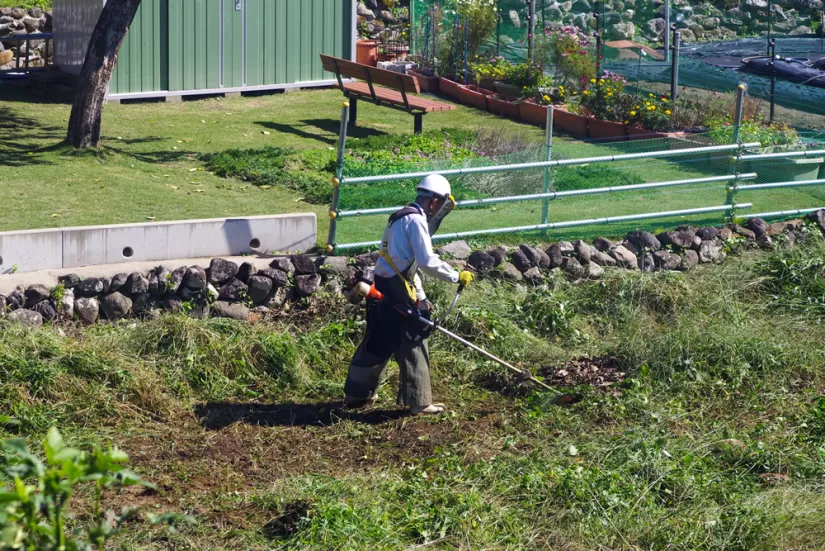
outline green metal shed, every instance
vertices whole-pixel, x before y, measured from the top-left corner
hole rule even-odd
[[[190,94],[223,93],[331,85],[337,82],[322,70],[319,58],[320,53],[354,59],[356,24],[356,0],[143,0],[119,54],[108,97],[113,100],[138,98],[167,97],[174,98]],[[55,0],[53,14],[56,64],[64,70],[79,73],[90,35],[106,0]]]

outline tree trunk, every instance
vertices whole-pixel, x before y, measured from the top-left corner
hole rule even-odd
[[[87,51],[75,94],[68,129],[67,138],[70,144],[77,148],[99,147],[102,110],[104,101],[117,58],[117,54],[140,4],[140,0],[108,0],[101,13],[90,39]]]

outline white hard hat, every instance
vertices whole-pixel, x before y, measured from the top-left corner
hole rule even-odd
[[[444,177],[438,174],[427,175],[417,186],[417,192],[426,192],[435,196],[445,198],[451,195],[451,187],[449,181]]]

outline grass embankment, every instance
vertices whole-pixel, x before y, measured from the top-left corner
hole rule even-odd
[[[18,429],[26,438],[39,439],[56,422],[73,445],[114,441],[131,455],[136,471],[159,486],[159,494],[125,492],[110,503],[193,513],[200,522],[171,536],[138,522],[118,537],[124,545],[142,549],[405,549],[425,544],[432,549],[551,549],[816,550],[825,542],[825,371],[825,278],[825,248],[818,234],[807,250],[790,253],[750,253],[689,273],[638,274],[608,271],[603,281],[574,285],[557,276],[546,289],[528,289],[501,282],[479,281],[462,296],[459,317],[448,320],[449,327],[498,354],[550,378],[626,379],[613,386],[582,389],[586,399],[568,408],[544,407],[543,397],[520,389],[495,366],[438,335],[431,342],[436,397],[450,404],[449,414],[429,419],[401,419],[392,407],[397,376],[393,367],[375,412],[346,413],[337,409],[347,364],[364,326],[357,310],[331,295],[297,306],[280,323],[248,325],[225,320],[197,321],[178,316],[86,328],[47,328],[33,332],[3,324],[0,333],[0,409],[22,420]],[[432,297],[444,308],[453,289],[430,283]]]
[[[0,161],[7,207],[0,230],[312,211],[319,215],[319,242],[324,242],[328,226],[329,167],[335,156],[341,95],[333,90],[230,99],[215,98],[178,104],[148,103],[105,106],[103,122],[103,137],[101,152],[78,153],[61,145],[70,106],[31,102],[31,97],[7,88],[0,93]],[[550,222],[720,205],[725,201],[724,185],[716,184],[562,199],[550,202]],[[499,149],[508,159],[543,160],[543,131],[461,106],[457,111],[428,115],[425,128],[432,132],[451,128],[460,134],[487,134],[478,152],[490,153],[487,146]],[[366,104],[359,116],[359,126],[348,143],[356,157],[347,164],[347,175],[399,170],[399,163],[392,163],[392,149],[411,128],[411,117],[403,113]],[[704,162],[672,162],[642,160],[631,163],[595,165],[578,169],[572,182],[559,169],[553,179],[557,189],[621,185],[630,182],[652,182],[699,177],[726,172],[726,167]],[[529,201],[455,212],[445,221],[442,233],[541,223],[542,201]],[[465,179],[468,197],[542,192],[545,172],[533,170],[506,175]],[[754,202],[753,212],[821,206],[825,201],[822,190],[810,187],[740,193],[737,202]],[[341,209],[401,205],[412,197],[412,182],[343,187]],[[554,143],[553,158],[602,156],[639,150],[646,145],[635,142],[606,145],[586,144],[558,136]],[[387,217],[383,215],[342,220],[338,243],[377,240]],[[698,220],[653,220],[650,227],[721,221],[721,214]],[[273,179],[255,178],[256,169],[279,164],[288,171]],[[436,157],[415,165],[420,169],[455,165],[456,158]],[[210,162],[212,154],[223,160],[226,172]],[[204,169],[208,168],[240,178],[223,178]],[[619,234],[628,228],[613,228],[608,232]],[[461,162],[487,162],[482,157]]]

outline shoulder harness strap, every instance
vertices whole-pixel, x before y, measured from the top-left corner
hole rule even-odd
[[[404,283],[409,296],[414,303],[417,302],[417,293],[413,284],[403,273],[397,266],[388,253],[388,245],[390,228],[395,222],[404,217],[413,214],[420,214],[421,210],[416,205],[408,205],[390,216],[382,241],[382,246],[379,254],[389,265],[402,280]]]

